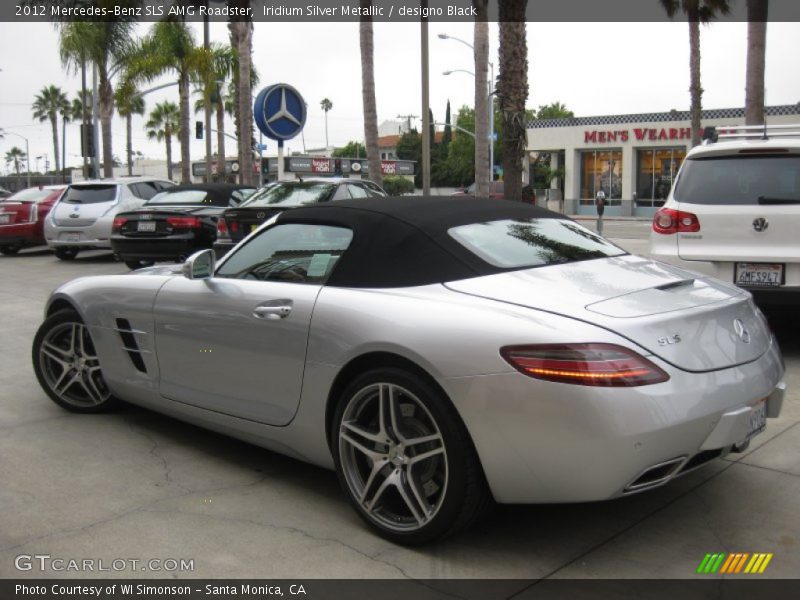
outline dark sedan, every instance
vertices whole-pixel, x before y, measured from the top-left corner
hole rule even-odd
[[[268,185],[257,192],[238,208],[226,210],[218,221],[216,240],[213,246],[215,253],[218,258],[224,255],[238,243],[268,219],[277,214],[293,207],[330,201],[347,200],[356,198],[385,197],[386,193],[381,187],[371,181],[345,178],[315,178],[304,180],[277,182]]]
[[[121,213],[114,219],[111,241],[112,250],[132,269],[151,265],[157,261],[179,261],[198,250],[212,247],[216,237],[217,221],[225,209],[238,206],[256,191],[254,187],[225,184],[200,184],[179,186],[158,194],[152,198],[139,210]]]

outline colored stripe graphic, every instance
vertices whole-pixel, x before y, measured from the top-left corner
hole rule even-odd
[[[768,553],[765,558],[763,562],[762,562],[758,571],[759,574],[763,573],[771,560],[773,556],[773,553]]]
[[[735,573],[739,573],[742,569],[745,563],[745,562],[749,556],[749,553],[745,553],[741,555],[741,558],[736,566]]]
[[[719,568],[721,565],[726,555],[725,553],[720,553],[718,556],[717,560],[716,560],[711,568],[710,573],[716,573]]]
[[[696,571],[698,574],[706,572],[705,571],[705,569],[712,555],[707,553],[704,558],[701,562]]]
[[[743,574],[760,574],[764,572],[775,554],[772,553],[707,553],[695,571],[699,574]]]

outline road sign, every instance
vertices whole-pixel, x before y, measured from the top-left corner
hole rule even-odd
[[[298,135],[303,129],[307,117],[306,105],[300,93],[290,85],[281,83],[272,85],[265,88],[258,94],[254,103],[254,115],[256,124],[260,131],[268,138],[281,142],[291,139]]]

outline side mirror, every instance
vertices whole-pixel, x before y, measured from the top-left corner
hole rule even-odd
[[[197,252],[192,255],[183,263],[182,270],[183,275],[188,279],[208,279],[213,276],[215,264],[215,258],[214,251],[210,249],[206,249]]]

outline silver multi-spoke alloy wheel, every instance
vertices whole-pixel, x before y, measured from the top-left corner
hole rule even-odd
[[[364,512],[380,527],[397,532],[411,532],[421,529],[435,518],[446,496],[448,484],[448,459],[443,436],[432,414],[414,393],[396,384],[378,382],[366,386],[352,396],[345,409],[339,430],[339,458],[343,475],[350,491]]]
[[[80,412],[92,412],[106,408],[113,400],[102,374],[99,361],[88,329],[74,312],[65,310],[59,312],[47,319],[38,332],[34,341],[33,355],[36,374],[45,389],[53,400],[65,408]]]

